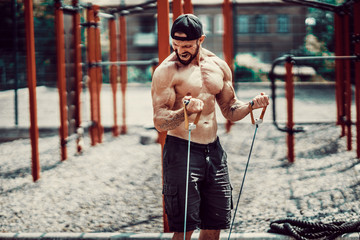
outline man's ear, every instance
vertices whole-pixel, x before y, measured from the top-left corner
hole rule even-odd
[[[206,36],[204,35],[203,35],[198,39],[200,40],[200,44],[202,44]]]

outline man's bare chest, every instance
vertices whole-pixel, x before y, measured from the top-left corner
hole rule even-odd
[[[193,66],[186,68],[179,69],[174,76],[176,84],[175,89],[178,94],[182,96],[188,96],[197,97],[201,94],[206,94],[215,95],[219,93],[223,88],[223,84],[224,74],[218,66],[214,65],[207,64],[203,64],[199,66]]]

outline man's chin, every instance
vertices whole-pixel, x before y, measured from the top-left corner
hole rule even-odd
[[[191,63],[192,59],[193,58],[190,58],[186,60],[184,60],[180,58],[178,58],[178,61],[184,65],[187,65]]]

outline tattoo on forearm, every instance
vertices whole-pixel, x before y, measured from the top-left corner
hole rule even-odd
[[[164,122],[160,125],[161,129],[170,130],[174,129],[180,125],[185,119],[184,116],[184,112],[182,111],[178,113],[177,113],[170,119],[164,119]]]
[[[241,104],[238,102],[234,103],[230,108],[230,109],[232,113],[233,115],[235,111],[241,107]]]

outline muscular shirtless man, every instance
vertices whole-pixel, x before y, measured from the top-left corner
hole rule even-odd
[[[220,144],[217,134],[217,122],[215,112],[215,102],[217,102],[225,118],[231,121],[239,121],[249,113],[248,103],[241,102],[236,97],[232,84],[232,73],[226,62],[222,60],[201,46],[205,38],[200,20],[192,14],[186,14],[178,17],[174,23],[171,30],[173,53],[164,60],[155,70],[152,82],[152,95],[154,115],[154,124],[157,130],[168,132],[163,151],[163,169],[164,183],[163,192],[170,231],[174,232],[173,239],[183,239],[185,199],[188,130],[185,130],[183,102],[188,99],[186,110],[189,116],[189,122],[193,122],[197,114],[201,112],[200,119],[195,130],[192,130],[191,143],[190,172],[186,239],[190,239],[193,232],[197,227],[201,229],[199,239],[206,240],[219,239],[221,229],[227,229],[230,225],[232,202],[232,190],[228,174],[226,155]],[[265,107],[269,104],[269,97],[262,93],[253,99],[253,109]]]

